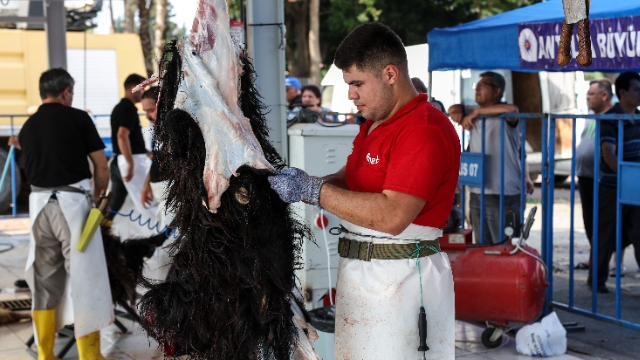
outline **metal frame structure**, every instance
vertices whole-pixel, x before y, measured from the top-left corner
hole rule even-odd
[[[67,48],[66,41],[66,10],[64,4],[64,0],[29,0],[29,1],[42,3],[43,9],[45,16],[29,16],[25,17],[15,16],[4,16],[0,17],[0,22],[11,22],[44,23],[47,39],[48,61],[49,68],[67,68],[67,57],[66,52]]]

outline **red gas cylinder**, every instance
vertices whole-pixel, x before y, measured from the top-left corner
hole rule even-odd
[[[447,253],[450,258],[454,282],[456,309],[456,319],[472,321],[491,321],[503,325],[509,322],[531,322],[539,315],[544,303],[546,286],[548,286],[545,267],[539,260],[519,250],[512,254],[515,249],[514,245],[508,244],[487,246],[470,244],[457,240],[450,245],[451,234],[441,239],[441,249]],[[524,250],[538,257],[538,252],[531,247],[523,246]],[[470,231],[465,235],[465,239],[470,236]]]

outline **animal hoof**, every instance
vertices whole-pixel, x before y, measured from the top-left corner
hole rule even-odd
[[[579,53],[576,59],[579,65],[584,66],[582,67],[590,66],[592,63],[591,42],[589,24],[588,19],[583,19],[578,22],[578,31],[579,49]]]
[[[561,66],[565,66],[571,61],[570,44],[571,46],[573,28],[573,24],[569,24],[563,23],[558,50],[557,63]]]

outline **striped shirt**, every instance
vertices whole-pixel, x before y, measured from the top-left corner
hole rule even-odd
[[[623,120],[623,161],[640,162],[640,120],[631,121],[629,120]],[[617,146],[618,140],[618,134],[619,120],[602,120],[601,125],[600,144],[607,143],[611,143]],[[602,154],[600,158],[601,163],[599,183],[610,186],[617,186],[617,173],[612,170],[604,160]],[[618,103],[604,114],[624,114],[623,110]],[[640,111],[636,110],[636,114],[640,114]]]

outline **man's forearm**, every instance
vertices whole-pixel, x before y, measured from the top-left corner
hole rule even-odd
[[[604,161],[611,169],[614,173],[617,173],[617,167],[618,165],[617,156],[614,155],[606,152],[603,152],[603,157]]]
[[[405,194],[392,192],[393,196],[400,197],[407,201],[400,201],[396,198],[392,200],[391,195],[384,193],[370,193],[349,191],[326,183],[321,189],[320,196],[320,204],[323,208],[342,219],[360,226],[394,235],[398,234],[405,230],[416,217],[426,202],[418,198]]]
[[[327,183],[333,185],[342,189],[348,190],[348,186],[346,180],[345,168],[343,167],[342,169],[337,172],[333,174],[322,177],[320,178],[323,180]]]
[[[105,166],[104,168],[95,168],[94,179],[94,192],[95,190],[94,199],[96,205],[101,194],[107,190],[109,179],[109,172],[108,167]]]
[[[518,112],[518,108],[514,105],[510,104],[499,103],[501,104],[490,105],[490,106],[476,108],[475,111],[477,111],[478,115],[495,115],[505,113],[513,113]]]
[[[125,159],[130,166],[133,164],[133,159],[132,155],[131,144],[128,136],[122,136],[118,135],[117,140],[121,155],[124,156]]]

